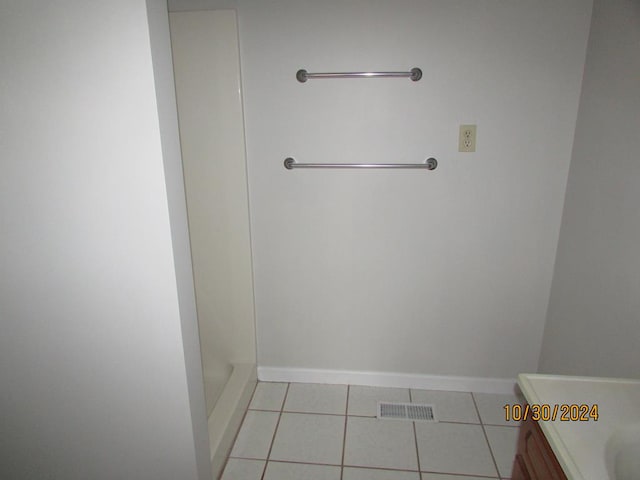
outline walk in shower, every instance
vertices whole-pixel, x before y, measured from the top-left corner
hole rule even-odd
[[[202,11],[170,12],[170,28],[192,257],[213,472],[216,479],[231,446],[256,381],[255,330],[246,166],[237,23],[235,10],[209,10]]]

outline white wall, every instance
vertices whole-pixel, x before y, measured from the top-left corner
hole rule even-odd
[[[638,92],[638,80],[640,76],[640,3],[632,0],[596,0],[594,7],[582,92],[551,297],[540,362],[540,372],[640,378],[640,256],[637,251],[640,240],[640,167],[636,145],[640,127],[640,96]]]
[[[577,112],[591,8],[591,0],[511,2],[450,0],[350,1],[239,0],[238,7],[245,104],[258,337],[258,363],[263,367],[329,369],[512,378],[519,372],[537,369]],[[420,162],[433,155],[441,162],[436,171],[367,171],[285,170],[281,163],[289,155],[301,162]],[[317,71],[402,70],[421,66],[425,77],[419,82],[395,79],[310,81],[302,85],[294,79],[299,68]],[[467,123],[478,124],[477,153],[457,153],[458,125]]]
[[[197,390],[187,372],[198,348],[193,351],[193,325],[183,338],[180,311],[193,311],[193,298],[188,298],[189,285],[177,284],[185,279],[185,244],[173,245],[171,227],[180,228],[180,216],[169,219],[169,209],[176,212],[176,178],[164,178],[175,167],[176,157],[168,158],[171,142],[161,143],[160,132],[170,130],[170,120],[160,111],[168,105],[157,102],[154,82],[147,9],[144,1],[85,2],[68,0],[52,2],[4,2],[0,16],[0,63],[4,66],[0,88],[2,174],[0,180],[1,247],[0,274],[0,404],[2,431],[0,442],[0,477],[16,479],[27,478],[105,479],[122,478],[187,479],[206,478],[207,444],[199,442],[193,418],[204,417],[204,401],[188,397]]]

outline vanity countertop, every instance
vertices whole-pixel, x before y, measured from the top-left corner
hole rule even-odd
[[[566,475],[569,480],[601,480],[609,478],[605,464],[605,448],[607,440],[618,427],[640,422],[640,380],[533,374],[519,374],[518,383],[531,409],[529,415],[534,411],[531,407],[536,406],[545,407],[539,412],[544,416],[552,415],[557,404],[556,420],[542,421],[538,422]],[[593,419],[593,405],[597,405],[597,420]],[[565,413],[566,421],[560,421],[561,413]],[[577,417],[588,418],[587,422],[574,419]],[[571,405],[588,405],[581,408]]]

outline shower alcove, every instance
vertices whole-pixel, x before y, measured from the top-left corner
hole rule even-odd
[[[255,328],[247,182],[237,23],[235,10],[207,10],[203,11],[172,11],[169,15],[176,92],[194,278],[213,474],[217,478],[229,451],[256,382]]]

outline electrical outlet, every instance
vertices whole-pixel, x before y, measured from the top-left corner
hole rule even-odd
[[[459,152],[476,152],[476,125],[461,125],[459,132]]]

